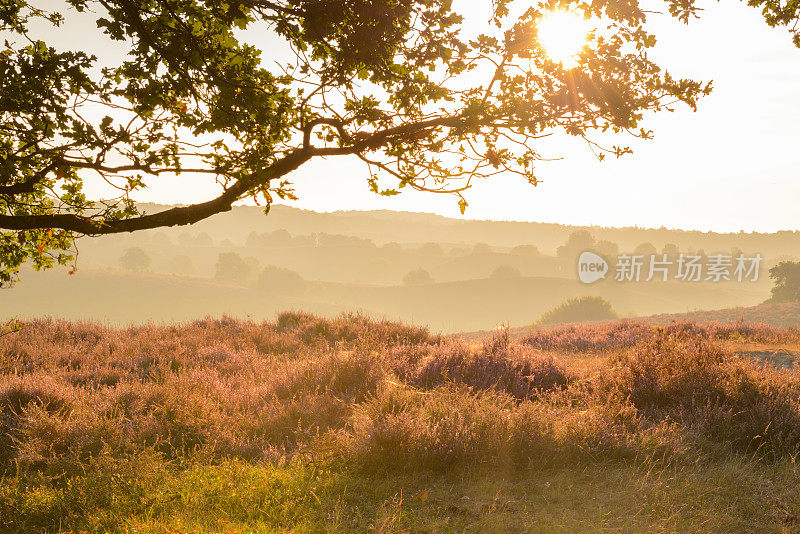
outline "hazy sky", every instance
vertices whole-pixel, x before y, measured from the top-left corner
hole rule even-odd
[[[685,26],[664,15],[651,15],[650,23],[660,42],[652,56],[676,76],[714,81],[714,94],[702,100],[696,113],[686,110],[653,116],[644,124],[655,131],[655,140],[635,145],[635,153],[622,159],[598,162],[585,146],[568,138],[551,141],[541,150],[548,156],[564,158],[559,161],[538,163],[537,175],[544,181],[536,189],[512,175],[478,184],[465,196],[470,203],[466,218],[537,221],[609,226],[672,227],[722,231],[800,229],[800,83],[800,50],[793,46],[787,30],[768,28],[757,10],[729,0],[700,3],[707,8],[702,18]],[[367,168],[349,158],[333,158],[309,163],[292,177],[301,200],[291,204],[303,208],[323,211],[381,209],[431,212],[458,217],[458,208],[453,197],[408,192],[393,198],[379,198],[366,188]],[[161,180],[137,198],[144,201],[183,203],[207,200],[216,189],[201,178],[186,176]],[[74,47],[98,45],[86,37],[94,32],[76,27],[64,29]],[[474,10],[472,0],[460,0],[472,27],[479,27],[486,14]]]

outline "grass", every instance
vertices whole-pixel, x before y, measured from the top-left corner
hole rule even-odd
[[[657,328],[627,322],[553,330],[512,342],[505,331],[472,345],[431,335],[426,330],[349,315],[330,321],[301,313],[284,313],[273,324],[211,319],[182,325],[115,329],[94,324],[37,320],[0,339],[0,532],[647,532],[791,532],[800,530],[797,457],[800,446],[800,381],[794,369],[779,368],[738,354],[743,346],[796,343],[797,332],[754,325],[702,326],[686,323]]]

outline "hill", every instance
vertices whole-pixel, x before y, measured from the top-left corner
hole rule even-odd
[[[594,226],[576,226],[551,223],[458,219],[425,213],[397,212],[383,210],[369,211],[342,211],[323,213],[300,209],[285,205],[274,205],[266,217],[262,208],[242,206],[200,222],[187,230],[193,233],[207,233],[216,240],[228,239],[241,244],[251,231],[268,232],[283,229],[294,235],[322,232],[354,236],[372,240],[379,245],[389,242],[462,244],[487,243],[493,246],[508,248],[523,244],[534,244],[544,253],[555,254],[557,247],[563,245],[571,233],[578,230],[588,230],[597,240],[607,240],[618,244],[621,250],[631,250],[643,243],[651,243],[659,250],[669,242],[683,249],[704,250],[708,252],[729,250],[733,244],[745,251],[759,252],[766,257],[800,256],[800,231],[784,231],[773,233],[716,233],[663,228],[654,229],[635,227],[617,228]],[[172,206],[143,203],[142,208],[149,212],[157,212]],[[176,237],[187,228],[154,230]]]
[[[330,316],[345,312],[360,312],[377,319],[386,318],[427,326],[435,331],[450,332],[491,329],[502,323],[517,327],[529,324],[542,314],[568,298],[587,294],[587,288],[575,279],[551,277],[486,278],[429,284],[420,286],[311,282],[305,291],[288,296],[262,291],[250,285],[221,283],[213,279],[149,273],[139,273],[107,268],[85,268],[70,276],[58,270],[41,273],[27,272],[21,285],[11,290],[1,290],[0,318],[49,316],[68,319],[102,321],[117,325],[194,320],[208,316],[227,316],[260,320],[272,319],[280,310],[293,309]],[[603,284],[593,286],[590,293],[605,297],[618,309],[646,313],[686,311],[688,302],[710,308],[760,302],[764,296],[758,291],[746,292],[725,284],[687,284],[671,283]]]
[[[612,325],[622,323],[633,323],[657,326],[666,326],[677,323],[692,323],[700,325],[726,325],[749,324],[777,328],[800,328],[800,303],[772,303],[746,307],[737,307],[669,314],[665,313],[645,316],[627,318],[621,321],[613,321],[570,323],[570,325],[579,328]],[[553,324],[534,327],[530,325],[508,329],[508,333],[512,338],[516,339],[524,336],[535,330],[539,331],[556,330],[568,326],[563,324]],[[455,333],[454,337],[465,340],[479,340],[496,334],[496,330],[482,330],[484,331],[463,332]]]
[[[721,234],[634,228],[588,228],[591,234],[565,244],[578,228],[551,224],[462,220],[418,213],[374,212],[315,213],[276,205],[267,217],[260,208],[239,207],[194,226],[78,240],[77,274],[68,278],[65,267],[44,274],[25,272],[18,287],[0,290],[0,318],[50,316],[74,319],[106,320],[119,324],[197,319],[207,314],[266,319],[287,308],[331,316],[348,310],[425,325],[442,332],[488,330],[503,322],[517,328],[529,323],[570,297],[599,296],[606,298],[621,316],[643,316],[756,305],[768,297],[771,284],[766,271],[777,262],[800,254],[799,234]],[[714,252],[761,254],[764,259],[757,282],[697,283],[662,282],[620,283],[608,280],[588,286],[578,283],[576,257],[592,243],[612,255],[618,251],[657,253],[664,247],[671,252]],[[254,291],[262,272],[289,269],[305,280],[306,291]],[[237,258],[247,268],[232,277],[215,278],[221,257]],[[145,260],[147,272],[121,271],[121,259],[132,248]],[[422,287],[404,286],[406,274],[423,269],[435,283]],[[167,206],[146,205],[145,211],[157,211]],[[511,273],[511,278],[497,277],[496,272]]]
[[[671,322],[678,322],[689,321],[704,324],[712,323],[731,324],[738,322],[756,324],[764,324],[775,327],[800,327],[800,303],[773,303],[747,307],[740,307],[715,310],[701,311],[673,314],[658,314],[643,318],[646,323],[657,325],[665,325]]]

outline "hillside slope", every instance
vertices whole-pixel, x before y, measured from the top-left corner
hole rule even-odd
[[[612,321],[569,323],[576,326],[591,327],[597,325],[610,325],[622,322],[644,323],[648,325],[665,326],[675,323],[695,323],[701,325],[734,325],[738,323],[747,324],[763,325],[776,328],[800,328],[800,303],[770,303],[747,307],[738,307],[677,313],[666,313],[628,318],[619,321]],[[466,340],[477,340],[495,335],[495,330],[479,330],[470,332],[459,332],[452,336]],[[509,329],[509,335],[515,339],[519,338],[533,331],[535,329],[529,325]],[[537,327],[536,330],[550,330],[563,328],[565,324],[553,324]]]
[[[307,292],[290,297],[271,294],[248,287],[221,284],[209,279],[153,274],[139,274],[113,269],[80,269],[73,277],[57,270],[41,273],[25,272],[23,284],[11,290],[0,290],[0,318],[50,316],[69,319],[109,321],[114,324],[141,323],[152,321],[183,321],[222,315],[260,320],[273,318],[279,310],[294,309],[331,316],[344,312],[360,312],[376,318],[400,319],[415,324],[427,326],[435,331],[452,332],[491,329],[502,323],[518,326],[532,323],[543,313],[569,298],[588,294],[603,296],[620,312],[646,314],[668,311],[684,312],[688,301],[702,308],[715,308],[762,301],[765,296],[757,290],[747,291],[723,284],[644,283],[631,285],[609,283],[588,287],[573,279],[547,277],[489,278],[416,286],[389,286],[311,282]]]

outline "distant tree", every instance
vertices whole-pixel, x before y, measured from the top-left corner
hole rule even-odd
[[[556,249],[558,258],[571,261],[583,252],[593,250],[595,244],[595,240],[589,232],[585,230],[578,230],[571,233],[566,243]]]
[[[222,282],[243,284],[246,283],[253,273],[251,266],[246,263],[238,253],[232,252],[219,253],[217,264],[215,266],[215,279]]]
[[[278,248],[283,247],[288,247],[292,245],[292,235],[285,229],[278,229],[269,234],[267,242],[269,246]]]
[[[331,234],[322,232],[317,235],[317,246],[322,247],[333,247],[364,248],[375,249],[377,247],[371,240],[347,235]]]
[[[434,283],[433,279],[429,272],[425,270],[420,268],[420,269],[413,270],[406,274],[403,279],[403,285],[426,285]]]
[[[538,324],[551,324],[587,321],[609,320],[618,318],[617,314],[612,308],[610,303],[601,297],[587,297],[574,298],[570,299],[553,309],[547,312],[539,319]]]
[[[307,283],[297,271],[270,265],[263,269],[256,282],[256,287],[264,291],[272,294],[289,296],[303,293],[307,288]]]
[[[475,243],[472,249],[472,252],[478,254],[482,254],[491,253],[492,251],[491,247],[486,243],[481,242],[481,243]]]
[[[651,266],[651,260],[659,253],[653,244],[648,242],[649,243],[643,243],[639,245],[633,250],[632,255],[637,256],[642,256],[641,260],[643,267],[642,273],[648,273]],[[660,261],[661,258],[655,258],[656,261]]]
[[[521,272],[516,268],[510,265],[500,265],[493,270],[489,278],[498,279],[503,279],[518,278],[522,276]]]
[[[510,251],[510,254],[514,255],[529,256],[538,256],[541,254],[537,247],[533,245],[521,245],[513,247]]]
[[[262,246],[263,240],[262,235],[254,231],[251,231],[245,241],[245,247],[252,248]]]
[[[441,245],[437,243],[433,242],[428,242],[419,247],[417,251],[420,255],[439,256],[444,255],[444,251]]]
[[[182,276],[193,276],[197,274],[197,270],[191,258],[186,255],[177,255],[179,256],[174,256],[170,262],[170,269],[172,273]]]
[[[677,245],[670,243],[666,243],[662,250],[662,255],[667,255],[668,259],[673,259],[678,258],[680,254],[680,250]]]
[[[697,256],[700,258],[699,263],[703,264],[707,262],[708,257],[704,249],[700,249],[695,251],[691,249],[690,249],[688,254]]]
[[[261,265],[260,261],[256,258],[252,256],[248,256],[243,259],[245,263],[248,267],[252,276],[259,272],[261,269]]]
[[[151,260],[150,256],[145,251],[139,247],[133,247],[125,250],[119,261],[121,266],[125,269],[135,271],[144,271],[150,266]]]
[[[651,243],[642,243],[635,248],[632,254],[644,256],[644,259],[649,260],[650,256],[657,254],[657,250],[655,246]]]
[[[771,291],[772,296],[767,302],[800,302],[800,263],[785,261],[773,267],[769,270],[769,274],[775,285]]]
[[[613,262],[615,258],[619,255],[619,248],[618,244],[611,241],[605,240],[600,240],[595,243],[592,250],[607,260]]]

